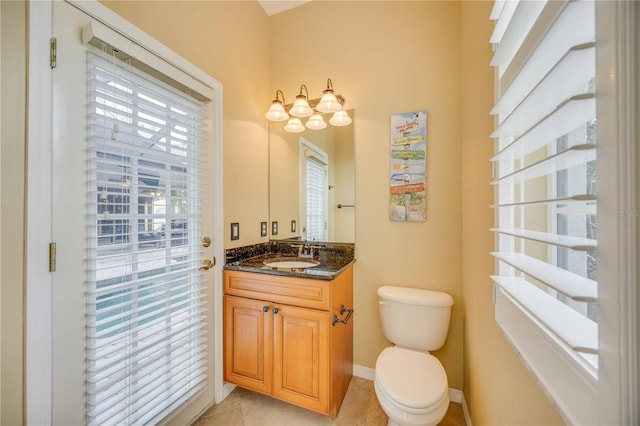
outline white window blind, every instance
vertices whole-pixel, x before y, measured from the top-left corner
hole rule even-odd
[[[496,284],[496,319],[500,327],[569,424],[587,424],[597,420],[596,394],[598,373],[597,278],[596,168],[595,47],[595,3],[588,1],[561,2],[497,1],[491,19],[497,19],[491,41],[495,52],[491,64],[496,67],[497,100],[492,112],[496,117],[494,168],[496,235],[496,275],[491,277]]]
[[[327,209],[327,197],[327,164],[313,156],[308,156],[306,160],[306,240],[327,241],[327,222],[328,218]]]
[[[301,205],[301,216],[305,221],[304,231],[306,240],[327,241],[328,237],[328,231],[327,227],[328,219],[328,179],[329,157],[327,153],[311,142],[303,138],[300,138],[300,195],[303,202]]]
[[[89,52],[87,57],[88,81],[88,155],[89,185],[88,189],[87,314],[88,319],[86,381],[88,424],[143,424],[157,422],[204,387],[206,377],[204,335],[203,289],[199,262],[201,258],[199,241],[200,147],[203,137],[205,111],[203,103],[102,52]]]

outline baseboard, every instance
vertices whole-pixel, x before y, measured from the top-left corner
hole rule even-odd
[[[466,426],[472,426],[470,415],[466,401],[464,397],[464,394],[462,394],[462,407]]]
[[[450,401],[456,403],[461,404],[463,400],[463,395],[462,391],[457,389],[449,388],[449,395]]]
[[[218,403],[222,402],[236,387],[237,386],[228,382],[224,382],[222,390],[221,400],[216,402]]]
[[[375,369],[370,368],[359,365],[354,364],[352,374],[357,377],[365,379],[372,381],[375,379]]]
[[[359,365],[354,364],[352,374],[357,377],[373,381],[375,377],[375,369],[370,368]],[[463,410],[465,406],[464,401],[464,396],[462,391],[457,389],[449,388],[449,393],[450,401],[456,403],[463,404]],[[468,414],[465,410],[465,420],[468,416]],[[471,425],[467,421],[467,426]]]

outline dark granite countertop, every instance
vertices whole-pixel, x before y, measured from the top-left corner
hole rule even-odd
[[[265,260],[278,258],[297,259],[297,247],[291,247],[301,243],[295,242],[272,242],[230,250],[226,250],[226,263],[223,269],[287,276],[325,280],[332,280],[356,261],[353,255],[353,244],[322,243],[317,245],[322,247],[317,249],[313,260],[319,262],[318,266],[307,268],[277,268],[264,265]]]

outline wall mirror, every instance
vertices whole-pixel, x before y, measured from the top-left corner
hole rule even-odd
[[[273,240],[300,239],[299,240],[351,243],[355,243],[355,188],[354,133],[355,111],[352,109],[347,111],[353,122],[346,126],[333,126],[328,124],[325,128],[320,130],[307,129],[299,133],[291,133],[284,130],[286,122],[269,123],[269,237]],[[324,114],[324,120],[328,123],[332,114]]]

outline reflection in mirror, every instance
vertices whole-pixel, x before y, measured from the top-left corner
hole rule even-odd
[[[298,225],[294,228],[280,227],[278,235],[270,235],[270,239],[297,239],[314,241],[355,243],[354,124],[339,127],[329,125],[320,130],[307,129],[300,133],[291,133],[284,130],[285,122],[269,123],[269,211],[270,221],[289,224],[294,219]],[[347,110],[348,115],[355,121],[354,110]],[[324,120],[328,122],[332,114],[325,114]]]

